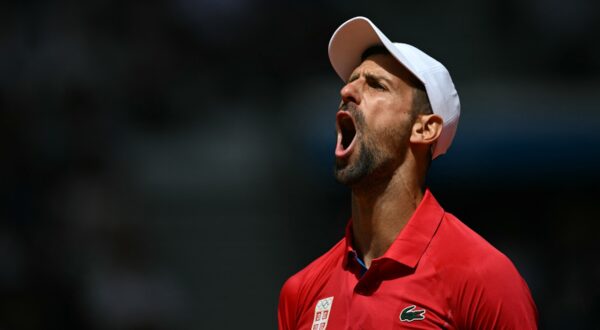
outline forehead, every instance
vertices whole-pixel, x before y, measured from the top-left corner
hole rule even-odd
[[[355,68],[350,77],[350,80],[366,73],[373,74],[382,75],[391,80],[399,80],[415,88],[419,83],[417,78],[397,60],[391,54],[373,54],[364,59],[359,66]]]

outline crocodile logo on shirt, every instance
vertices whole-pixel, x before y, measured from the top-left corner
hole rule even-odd
[[[421,320],[426,319],[424,315],[426,311],[424,310],[415,310],[416,306],[414,304],[403,309],[400,314],[400,321],[405,322],[411,322],[417,320]]]

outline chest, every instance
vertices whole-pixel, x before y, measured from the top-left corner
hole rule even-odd
[[[401,274],[397,272],[379,274],[367,273],[361,277],[351,272],[340,270],[325,278],[307,295],[308,299],[304,302],[297,329],[323,330],[328,329],[350,329],[354,330],[381,329],[453,329],[451,317],[447,303],[447,297],[434,271],[425,269],[418,272]]]

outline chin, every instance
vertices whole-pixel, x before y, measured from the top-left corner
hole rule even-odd
[[[349,159],[336,159],[334,170],[334,176],[338,182],[347,186],[353,186],[365,180],[373,171],[375,164],[373,154],[369,152],[359,152],[361,153],[356,153]]]

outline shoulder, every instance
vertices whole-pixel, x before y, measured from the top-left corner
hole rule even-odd
[[[438,271],[446,276],[454,277],[461,282],[483,282],[489,285],[498,283],[506,284],[516,280],[521,281],[521,277],[511,260],[486,240],[450,213],[445,213],[437,233],[431,243],[431,248],[428,252]]]
[[[296,314],[304,308],[305,302],[310,300],[311,292],[315,291],[315,288],[319,288],[329,277],[331,273],[342,260],[344,255],[345,247],[345,239],[342,239],[328,251],[316,259],[307,266],[286,280],[281,289],[279,300],[278,312],[280,329],[294,329],[291,324],[295,323]]]
[[[328,251],[313,261],[308,265],[298,272],[290,277],[284,284],[282,290],[289,293],[298,292],[302,287],[314,282],[318,281],[320,277],[327,276],[343,258],[343,254],[345,247],[345,239],[342,239],[337,243]]]
[[[448,298],[456,318],[465,328],[505,328],[509,329],[520,328],[525,329],[536,328],[537,320],[537,311],[527,285],[510,259],[475,232],[451,214],[446,213],[435,238],[432,242],[433,261],[448,292]]]
[[[464,268],[483,271],[490,268],[497,269],[509,268],[514,268],[511,261],[501,252],[486,240],[450,213],[445,213],[437,232],[431,244],[431,249],[438,262],[443,263],[447,263],[451,260],[451,265],[459,269]]]

